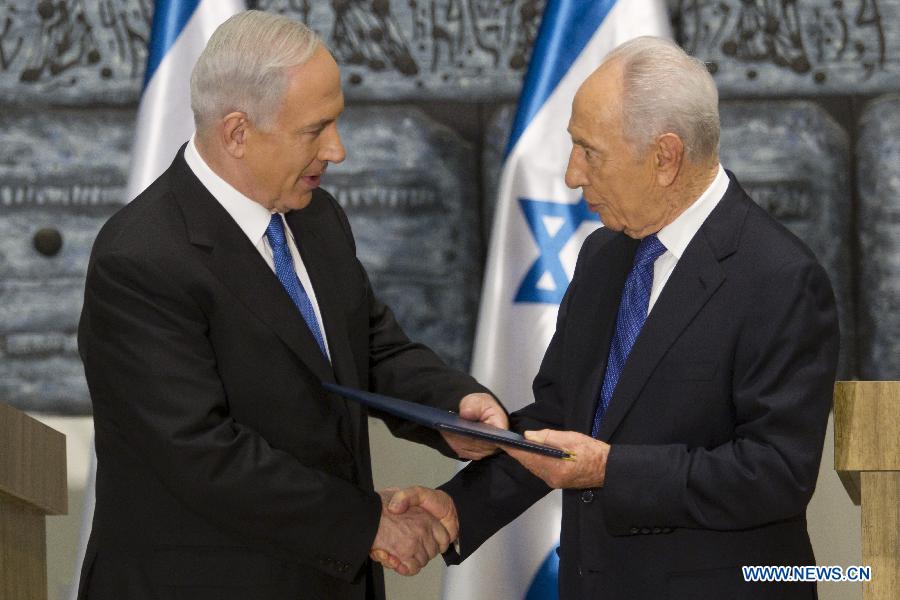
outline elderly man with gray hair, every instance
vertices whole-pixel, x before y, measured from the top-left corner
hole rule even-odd
[[[388,509],[399,514],[411,506],[424,507],[451,528],[459,527],[459,553],[447,555],[451,564],[470,556],[486,539],[556,487],[564,491],[558,586],[562,600],[810,599],[816,596],[815,583],[745,582],[741,565],[815,565],[804,515],[816,483],[838,354],[838,326],[832,290],[826,273],[806,246],[753,202],[718,160],[719,125],[716,87],[704,66],[669,41],[646,37],[627,42],[612,52],[576,93],[569,128],[573,145],[565,179],[599,215],[604,226],[585,241],[559,312],[556,330],[533,385],[535,402],[510,416],[512,427],[533,440],[568,450],[573,458],[560,460],[509,448],[504,453],[469,465],[437,492],[417,487],[394,494]],[[389,552],[376,552],[384,564],[395,564]]]
[[[448,368],[431,350],[406,338],[390,310],[378,300],[358,259],[348,220],[335,199],[318,186],[327,166],[346,157],[336,124],[344,106],[337,64],[309,27],[277,15],[252,10],[229,19],[214,34],[192,73],[191,94],[197,130],[164,174],[102,227],[90,259],[78,339],[93,404],[97,456],[96,509],[80,582],[79,599],[140,600],[175,598],[198,600],[383,600],[382,568],[368,558],[375,545],[399,557],[401,571],[411,575],[456,537],[424,509],[396,516],[383,510],[390,492],[373,490],[365,410],[324,391],[323,381],[373,390],[460,412],[463,417],[506,428],[508,419],[500,404],[468,375]],[[451,456],[478,460],[496,448],[384,418],[394,434],[432,446]]]

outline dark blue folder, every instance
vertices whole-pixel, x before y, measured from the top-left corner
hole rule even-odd
[[[568,453],[560,449],[528,441],[522,435],[486,424],[463,419],[456,413],[391,397],[329,383],[322,383],[325,389],[367,406],[436,430],[451,432],[475,438],[483,439],[541,454],[563,459],[571,458]]]

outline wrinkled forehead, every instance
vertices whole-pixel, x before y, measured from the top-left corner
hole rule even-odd
[[[615,60],[603,64],[590,75],[582,84],[574,96],[572,111],[572,122],[585,126],[595,123],[606,123],[618,118],[621,113],[622,89],[622,70]]]

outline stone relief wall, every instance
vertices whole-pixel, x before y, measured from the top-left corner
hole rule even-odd
[[[468,367],[485,250],[509,123],[546,0],[258,0],[250,6],[287,14],[311,23],[340,61],[348,107],[341,125],[349,160],[330,170],[325,183],[347,210],[376,292],[391,305],[411,336],[430,344],[454,366]],[[753,197],[808,243],[829,270],[838,298],[842,329],[841,377],[900,378],[900,249],[896,241],[900,119],[900,85],[900,0],[667,0],[677,38],[687,50],[708,63],[723,96],[722,162],[736,173]],[[153,0],[0,0],[0,385],[0,401],[37,411],[82,414],[90,409],[75,341],[87,256],[99,225],[122,203],[136,106],[142,84]]]
[[[884,380],[900,378],[900,272],[900,96],[892,95],[872,101],[865,109],[861,117],[860,132],[857,144],[857,180],[859,184],[859,229],[860,257],[858,274],[860,285],[859,305],[861,339],[859,376],[863,379]]]
[[[724,95],[737,96],[875,93],[895,90],[900,72],[900,3],[887,0],[668,0],[679,42],[688,52],[707,62]]]

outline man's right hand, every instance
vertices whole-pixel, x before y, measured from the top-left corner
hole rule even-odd
[[[388,503],[387,509],[394,514],[404,514],[407,510],[417,507],[425,510],[438,520],[451,536],[451,542],[457,539],[459,531],[458,517],[455,505],[451,497],[444,491],[417,486],[413,486],[393,493]]]
[[[450,543],[457,540],[459,529],[457,511],[451,497],[443,491],[426,488],[419,486],[415,486],[402,490],[391,489],[380,492],[385,500],[388,513],[396,516],[409,514],[414,515],[422,511],[438,521],[441,528],[445,530],[449,537],[449,542],[441,548],[442,554]],[[404,563],[399,556],[390,552],[386,548],[375,545],[371,554],[373,559],[403,575],[414,574],[405,572]]]
[[[420,507],[410,502],[406,503],[407,496],[403,495],[400,499],[404,504],[403,510],[389,511],[388,505],[393,503],[393,498],[406,491],[397,492],[393,489],[380,490],[383,508],[379,527],[369,556],[402,575],[415,575],[433,558],[446,550],[449,545],[456,537],[456,527],[452,536],[439,518],[429,512],[425,506]]]

